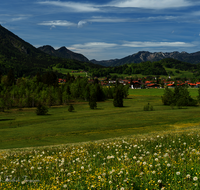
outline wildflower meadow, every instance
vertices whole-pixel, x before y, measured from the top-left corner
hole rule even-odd
[[[200,171],[200,134],[192,132],[191,134],[183,133],[159,135],[144,135],[140,137],[135,136],[131,138],[115,139],[96,142],[84,143],[76,145],[68,145],[55,147],[31,148],[31,149],[0,151],[0,189],[81,189],[117,189],[121,190],[128,189],[155,189],[153,190],[162,189],[199,189]]]

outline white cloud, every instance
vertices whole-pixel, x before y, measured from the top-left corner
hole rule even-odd
[[[130,19],[116,18],[112,18],[98,17],[94,17],[92,18],[87,20],[87,21],[92,22],[104,22],[105,24],[105,22],[109,23],[113,23],[124,22],[130,21]]]
[[[53,5],[55,6],[67,8],[70,10],[68,11],[83,12],[97,12],[101,10],[96,5],[87,3],[82,3],[67,1],[69,2],[53,1],[42,1],[44,2],[39,2],[39,4]]]
[[[116,18],[106,17],[108,18],[104,17],[92,17],[92,18],[79,21],[78,26],[80,27],[89,22],[104,23],[112,23],[127,22],[131,22],[132,20],[133,19],[120,18]]]
[[[90,43],[80,44],[75,44],[70,47],[67,48],[72,49],[77,49],[75,50],[82,49],[91,49],[96,50],[108,48],[112,48],[118,45],[113,43],[97,42],[88,42]]]
[[[156,16],[158,17],[154,17],[142,18],[140,19],[147,20],[145,19],[152,20],[173,20],[182,18],[179,16]]]
[[[136,41],[134,42],[126,42],[123,44],[122,45],[122,46],[131,47],[194,47],[195,45],[190,43],[180,42],[144,42]]]
[[[16,18],[12,18],[12,21],[18,21],[23,20],[29,18],[27,17],[18,17]]]
[[[51,5],[63,8],[67,8],[69,10],[67,11],[76,12],[102,12],[104,8],[112,7],[121,8],[136,8],[155,9],[160,9],[175,8],[186,7],[194,5],[199,4],[198,2],[194,2],[187,0],[114,0],[109,3],[101,5],[99,4],[88,3],[84,3],[68,1],[64,2],[60,1],[42,1],[37,3],[45,5]]]
[[[78,22],[78,27],[82,27],[83,25],[87,24],[87,21],[83,20],[82,20]]]
[[[53,21],[48,21],[40,23],[37,25],[42,25],[54,27],[59,26],[63,26],[68,27],[73,26],[77,26],[77,24],[67,21],[63,20],[57,20]]]
[[[195,3],[190,2],[192,1],[184,0],[115,0],[111,2],[107,5],[111,6],[123,8],[131,7],[138,8],[155,9],[160,9],[171,8],[186,7],[191,6]]]

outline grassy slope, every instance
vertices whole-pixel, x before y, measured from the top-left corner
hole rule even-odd
[[[53,70],[57,71],[63,74],[65,74],[69,73],[70,75],[74,75],[75,77],[80,75],[81,77],[85,77],[86,75],[86,73],[84,72],[79,72],[76,70],[61,68],[59,68],[53,67]],[[76,71],[74,72],[72,74],[72,71]]]
[[[193,73],[188,71],[184,71],[178,70],[181,72],[179,73],[174,72],[178,69],[170,68],[165,68],[167,72],[172,71],[174,75],[175,76],[171,76],[171,79],[178,78],[185,78],[183,77],[189,78],[193,78]]]
[[[60,144],[110,138],[135,134],[140,134],[163,130],[174,130],[177,126],[181,126],[184,123],[188,123],[188,125],[199,125],[200,121],[199,114],[200,116],[200,107],[191,107],[184,109],[172,109],[167,106],[163,106],[160,97],[162,90],[158,89],[148,89],[144,90],[131,90],[130,93],[129,99],[124,100],[124,108],[117,108],[113,107],[112,100],[104,102],[98,103],[98,110],[91,110],[87,103],[78,104],[74,105],[76,111],[71,113],[67,111],[68,107],[55,107],[49,109],[49,115],[43,116],[36,116],[35,112],[35,108],[29,109],[25,109],[22,111],[14,110],[4,113],[0,113],[0,148],[11,148]],[[149,112],[144,112],[142,107],[149,102],[154,106],[155,111]],[[196,89],[191,89],[195,94]],[[153,91],[157,96],[152,96]]]

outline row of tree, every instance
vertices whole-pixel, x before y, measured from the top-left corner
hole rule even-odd
[[[59,85],[53,80],[54,78],[52,76],[52,82],[49,78],[50,83],[45,80],[40,81],[43,77],[37,75],[30,79],[25,78],[21,78],[16,81],[11,80],[8,86],[8,80],[5,79],[5,77],[1,80],[0,89],[0,107],[3,111],[6,107],[8,109],[14,107],[22,108],[25,107],[34,107],[40,103],[47,106],[60,105],[64,104],[68,104],[72,101],[77,100],[92,102],[103,101],[107,99],[111,99],[115,97],[119,90],[122,91],[123,97],[124,98],[128,97],[128,92],[129,86],[124,86],[120,84],[115,86],[107,87],[102,87],[96,79],[93,83],[88,83],[88,79],[79,77],[75,79],[75,78],[67,74],[68,80],[66,83]]]

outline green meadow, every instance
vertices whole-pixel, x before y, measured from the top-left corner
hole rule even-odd
[[[164,94],[164,90],[166,89],[162,88],[150,88],[148,89],[130,89],[129,91],[129,95],[142,96],[160,96],[160,97]],[[188,88],[189,93],[193,98],[194,96],[194,98],[198,96],[198,88]]]
[[[171,76],[171,79],[174,80],[176,78],[186,78],[184,77],[189,78],[193,78],[194,77],[192,72],[188,71],[181,71],[180,69],[178,74],[176,71],[178,69],[170,68],[166,68],[165,66],[165,68],[167,72],[171,71],[172,72],[174,76]]]
[[[0,112],[0,149],[18,148],[64,144],[99,140],[104,139],[113,138],[131,135],[152,133],[160,131],[175,131],[181,128],[186,129],[194,126],[198,126],[200,122],[200,107],[186,107],[182,109],[174,108],[162,105],[161,97],[163,93],[163,89],[130,89],[128,99],[124,99],[124,107],[120,108],[114,107],[112,100],[97,103],[97,109],[93,110],[89,108],[88,102],[74,102],[75,111],[71,112],[68,112],[68,106],[51,107],[49,110],[48,115],[42,116],[36,115],[35,110],[37,108],[23,108],[22,110],[16,109],[7,110],[4,112]],[[154,108],[154,111],[143,111],[143,107],[149,102]],[[198,89],[189,89],[190,94],[195,97],[198,93]]]
[[[61,72],[59,73],[65,74],[69,73],[70,75],[74,75],[75,77],[79,76],[84,77],[86,77],[86,73],[84,72],[78,71],[80,70],[67,69],[63,68],[59,68],[53,67],[53,70],[56,71]]]

